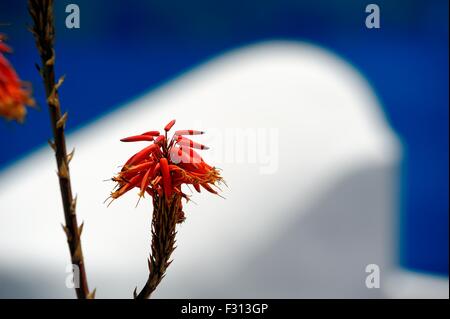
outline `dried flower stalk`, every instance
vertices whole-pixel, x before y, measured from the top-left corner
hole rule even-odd
[[[91,294],[89,291],[80,237],[83,225],[83,223],[79,228],[76,213],[76,198],[73,197],[71,183],[69,167],[69,163],[74,153],[67,154],[66,144],[64,131],[67,118],[67,113],[61,114],[61,109],[58,94],[58,89],[63,81],[63,77],[55,84],[55,75],[54,66],[55,62],[54,41],[55,36],[53,10],[53,0],[28,0],[28,9],[33,21],[33,25],[30,30],[34,36],[41,59],[42,67],[37,67],[43,79],[53,132],[54,142],[49,142],[55,153],[57,164],[58,175],[66,225],[62,227],[66,233],[71,257],[72,264],[78,267],[80,277],[79,283],[79,287],[75,287],[77,298],[82,299],[93,298],[95,294],[95,289]]]

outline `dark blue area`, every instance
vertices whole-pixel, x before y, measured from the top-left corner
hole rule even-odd
[[[57,29],[57,70],[67,75],[67,80],[61,90],[62,105],[69,113],[68,129],[72,130],[112,110],[131,98],[151,89],[196,65],[224,51],[261,40],[279,38],[312,42],[334,51],[353,64],[369,79],[383,104],[390,122],[403,141],[405,152],[402,174],[401,252],[400,263],[406,267],[448,275],[448,215],[449,211],[448,98],[448,1],[376,1],[381,9],[381,30],[369,30],[364,27],[366,1],[344,1],[340,0],[320,1],[143,1],[93,1],[74,1],[56,1]],[[15,53],[10,57],[22,78],[33,82],[38,102],[43,103],[42,85],[33,64],[39,60],[31,36],[26,30],[27,18],[25,1],[1,0],[0,5],[0,23],[11,23],[11,26],[0,26],[0,31],[8,34]],[[4,167],[46,141],[51,135],[46,107],[42,105],[41,110],[30,110],[26,124],[21,126],[12,123],[0,122],[0,167]],[[76,2],[81,8],[81,30],[69,30],[64,27],[65,5]]]

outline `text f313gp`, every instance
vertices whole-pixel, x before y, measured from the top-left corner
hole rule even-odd
[[[240,304],[228,303],[223,306],[224,307],[219,306],[209,305],[196,305],[189,303],[186,305],[182,306],[181,311],[182,314],[206,314],[211,317],[216,313],[237,314],[263,314],[268,308],[268,304],[260,303],[255,304],[245,303]]]

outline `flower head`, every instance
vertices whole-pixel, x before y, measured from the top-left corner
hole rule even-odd
[[[31,87],[27,84],[21,81],[14,69],[7,59],[5,58],[4,53],[10,53],[11,49],[3,42],[5,38],[1,33],[0,36],[0,115],[8,120],[15,120],[22,123],[26,113],[26,105],[30,106],[34,106],[34,101],[31,95]]]
[[[174,119],[165,126],[163,135],[158,131],[151,131],[121,139],[122,142],[134,142],[143,141],[151,143],[128,159],[118,174],[112,180],[117,182],[116,189],[112,192],[110,197],[114,200],[134,188],[139,188],[139,197],[143,197],[145,193],[153,197],[164,197],[167,202],[175,200],[179,201],[179,221],[184,221],[184,215],[181,209],[181,198],[189,199],[187,195],[181,189],[182,184],[192,185],[196,191],[200,192],[202,188],[214,194],[219,194],[213,187],[218,183],[223,181],[218,170],[206,163],[194,149],[208,149],[207,147],[191,140],[185,135],[202,135],[204,131],[188,130],[175,131],[172,137],[168,140],[168,133],[175,123]]]

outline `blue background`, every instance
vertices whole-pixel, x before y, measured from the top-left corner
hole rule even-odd
[[[334,51],[357,67],[372,84],[384,106],[384,110],[391,124],[402,140],[405,155],[402,165],[401,233],[399,263],[408,268],[448,275],[448,215],[449,211],[448,96],[448,0],[422,1],[375,1],[381,7],[381,29],[369,30],[364,26],[366,1],[344,1],[340,0],[318,1],[262,1],[150,1],[138,0],[116,1],[57,1],[55,9],[57,29],[57,71],[68,75],[61,92],[62,106],[69,112],[68,131],[73,130],[112,110],[132,98],[155,87],[226,50],[265,39],[288,39],[312,42]],[[39,61],[32,36],[25,28],[30,22],[26,9],[26,1],[0,0],[0,23],[11,23],[0,27],[0,32],[8,34],[10,44],[16,52],[9,57],[22,78],[33,82],[37,102],[44,102],[42,85],[33,63]],[[25,125],[20,126],[14,123],[0,122],[0,170],[43,144],[51,135],[46,107],[42,104],[39,110],[30,110]],[[65,5],[75,3],[81,7],[81,29],[65,29]]]

